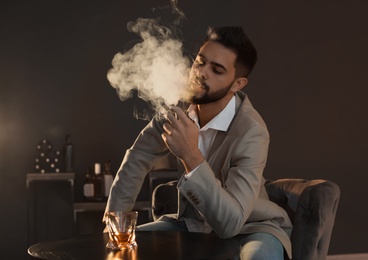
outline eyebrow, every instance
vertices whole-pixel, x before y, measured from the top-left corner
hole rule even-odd
[[[225,70],[227,73],[227,70],[225,66],[219,63],[215,62],[211,61],[213,62],[210,62],[211,64],[221,68]],[[207,59],[203,54],[199,53],[198,52],[198,56],[199,56],[204,59],[207,60]]]

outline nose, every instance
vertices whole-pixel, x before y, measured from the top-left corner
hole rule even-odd
[[[208,77],[207,70],[207,66],[205,65],[203,66],[202,66],[198,68],[197,69],[197,76],[202,79],[207,79]]]

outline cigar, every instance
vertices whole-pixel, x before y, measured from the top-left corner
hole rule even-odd
[[[173,112],[168,105],[165,104],[167,103],[161,102],[160,101],[160,105],[168,112]]]
[[[176,117],[174,118],[178,119],[178,117],[176,113],[167,105],[165,104],[167,103],[161,102],[160,103],[160,104],[162,107],[163,108],[169,113],[171,113]]]
[[[160,101],[160,105],[168,112],[171,113],[176,117],[174,118],[178,119],[178,117],[176,113],[167,105],[165,104],[167,103],[161,102]],[[189,116],[188,111],[184,111],[184,112],[187,116],[187,117],[193,121]]]

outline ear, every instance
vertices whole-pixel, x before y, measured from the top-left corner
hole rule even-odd
[[[244,77],[240,77],[235,80],[231,89],[235,92],[236,92],[242,89],[247,85],[248,81],[248,79]]]

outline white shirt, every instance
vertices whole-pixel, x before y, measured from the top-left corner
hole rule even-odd
[[[198,146],[204,158],[206,159],[211,146],[215,138],[218,131],[227,131],[232,120],[235,115],[235,110],[236,106],[235,95],[232,98],[224,109],[210,121],[204,126],[200,128],[198,116],[196,112],[196,107],[193,105],[190,106],[188,111],[189,111],[188,115],[196,124],[200,129],[199,132]],[[188,179],[198,167],[198,165],[194,170],[184,176]]]

